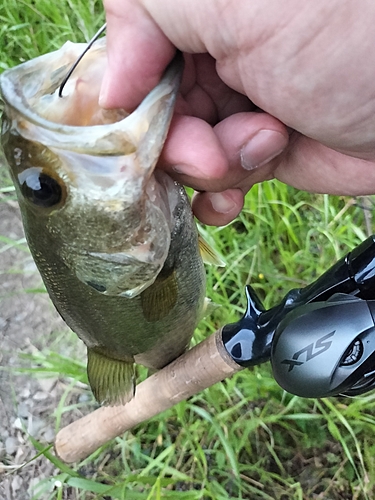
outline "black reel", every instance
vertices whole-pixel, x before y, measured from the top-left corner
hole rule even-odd
[[[363,394],[375,388],[375,236],[372,236],[339,261],[313,283],[305,288],[291,290],[279,304],[269,310],[265,310],[255,292],[250,286],[246,287],[248,305],[244,316],[238,323],[227,325],[222,330],[223,342],[230,356],[241,366],[248,367],[270,360],[275,378],[279,385],[289,392],[304,397],[320,397],[335,396],[340,394],[351,395]]]

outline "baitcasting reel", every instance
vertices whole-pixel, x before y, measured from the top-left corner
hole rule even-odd
[[[280,303],[269,310],[265,310],[255,292],[250,286],[246,287],[248,306],[243,318],[237,323],[226,325],[222,331],[223,342],[230,356],[241,366],[248,367],[270,360],[275,378],[281,387],[291,393],[304,397],[323,397],[341,395],[360,395],[375,388],[375,234],[339,261],[314,282],[305,288],[291,290]]]

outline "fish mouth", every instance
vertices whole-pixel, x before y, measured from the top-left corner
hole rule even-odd
[[[86,126],[73,126],[62,122],[59,117],[55,120],[36,107],[36,102],[41,102],[39,108],[53,108],[63,104],[67,97],[58,98],[58,89],[68,69],[82,51],[84,44],[73,44],[68,42],[56,52],[44,55],[6,71],[0,76],[0,87],[2,96],[7,108],[8,122],[7,127],[18,129],[20,134],[27,139],[40,142],[51,149],[66,150],[98,156],[116,156],[136,153],[138,166],[143,169],[153,169],[159,157],[168,131],[181,78],[183,67],[183,55],[178,51],[166,70],[160,81],[131,114],[121,111],[112,111],[116,121],[112,123],[97,124]],[[104,38],[95,43],[76,70],[72,79],[73,90],[76,94],[76,102],[84,96],[77,96],[78,89],[84,74],[86,80],[98,81],[97,71],[101,72],[98,85],[96,83],[96,94],[91,98],[97,103],[101,78],[104,73],[106,61],[106,46]],[[86,57],[88,64],[83,64]]]
[[[158,183],[159,176],[153,174],[167,135],[183,70],[183,55],[177,52],[158,84],[130,115],[123,111],[113,111],[111,119],[89,120],[89,125],[70,125],[64,114],[76,109],[71,105],[82,97],[78,91],[83,77],[95,80],[95,75],[103,75],[105,70],[106,53],[105,38],[93,46],[75,71],[71,84],[65,87],[63,99],[58,96],[58,89],[68,70],[83,48],[82,44],[65,44],[60,50],[40,57],[4,72],[0,77],[0,88],[5,104],[2,138],[7,157],[20,190],[19,196],[27,210],[27,217],[41,224],[59,244],[55,246],[57,255],[78,279],[101,294],[134,297],[154,281],[163,266],[168,254],[174,221],[170,195],[164,182]],[[49,175],[65,186],[66,192],[63,204],[42,217],[29,200],[21,194],[20,174],[31,166],[42,170],[43,175]],[[94,116],[99,108],[97,103],[100,89],[100,77],[95,92],[90,96],[91,104],[95,101]],[[63,107],[55,116],[54,105]],[[34,184],[26,184],[27,192],[32,191]]]

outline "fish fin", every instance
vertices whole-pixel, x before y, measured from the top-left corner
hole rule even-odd
[[[198,242],[200,253],[202,259],[206,264],[215,265],[219,267],[225,267],[225,263],[218,254],[206,241],[200,233],[198,236]]]
[[[151,286],[142,292],[141,297],[141,301],[143,313],[147,321],[152,322],[160,321],[164,317],[173,309],[177,301],[178,289],[177,279],[175,270],[173,269],[162,269],[155,281]]]
[[[87,371],[89,383],[95,398],[99,404],[107,406],[117,406],[122,405],[128,402],[134,397],[135,389],[134,363],[109,358],[106,356],[92,349],[88,348],[88,354]]]
[[[214,311],[220,307],[222,306],[213,302],[209,298],[205,297],[203,307],[199,316],[199,321],[200,321],[206,317],[211,315]]]

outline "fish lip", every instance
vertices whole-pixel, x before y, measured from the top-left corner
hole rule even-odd
[[[53,61],[59,51],[55,51],[6,71],[0,76],[0,90],[6,106],[21,114],[23,118],[19,124],[22,129],[21,134],[28,139],[37,140],[48,147],[52,147],[97,155],[122,155],[124,150],[124,142],[128,146],[125,150],[129,151],[129,145],[133,145],[133,152],[148,141],[148,136],[154,136],[153,144],[144,147],[146,158],[150,154],[159,156],[168,131],[183,70],[183,57],[179,50],[169,65],[160,81],[133,112],[123,119],[115,123],[103,125],[81,126],[62,125],[51,121],[44,118],[32,110],[28,101],[40,90],[40,86],[29,95],[19,89],[23,87],[25,78],[31,78],[34,72],[39,79],[43,81],[43,75],[40,68],[49,67],[48,62]],[[105,37],[93,45],[105,51]],[[149,127],[145,121],[145,116],[149,121]]]

